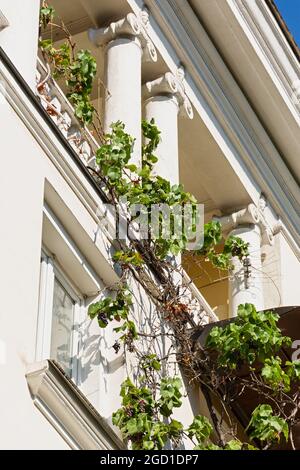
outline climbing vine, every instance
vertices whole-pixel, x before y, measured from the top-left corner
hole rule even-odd
[[[67,96],[74,107],[76,117],[85,125],[92,124],[96,111],[91,101],[91,95],[93,83],[97,72],[97,63],[89,50],[76,50],[76,44],[73,39],[67,28],[62,21],[54,23],[56,13],[53,7],[50,6],[44,1],[40,13],[40,36],[39,45],[45,62],[51,67],[53,78],[64,80],[67,90]],[[61,30],[66,39],[59,47],[55,47],[52,39],[43,39],[42,33],[47,28],[51,30],[55,28]]]
[[[234,450],[268,448],[284,441],[292,440],[292,429],[298,421],[296,412],[299,401],[298,392],[290,396],[291,384],[299,380],[299,363],[282,362],[276,355],[281,347],[290,345],[291,340],[283,336],[277,325],[279,316],[272,312],[257,312],[254,306],[250,304],[240,306],[236,320],[223,327],[213,327],[204,346],[200,347],[198,342],[192,339],[191,331],[198,329],[188,302],[183,301],[184,297],[174,279],[173,274],[180,271],[169,259],[185,252],[187,239],[171,235],[170,240],[155,236],[145,240],[129,240],[130,247],[116,250],[113,260],[122,268],[123,280],[138,279],[157,305],[157,313],[169,328],[167,335],[173,339],[173,347],[176,360],[192,384],[200,386],[210,411],[212,424],[203,416],[197,416],[187,429],[173,417],[174,411],[181,406],[182,386],[179,376],[166,374],[164,364],[168,362],[172,353],[163,358],[156,355],[155,348],[144,353],[140,345],[140,338],[148,335],[134,327],[134,333],[127,337],[127,326],[116,328],[116,333],[122,331],[121,339],[138,358],[139,372],[136,385],[129,378],[124,382],[121,392],[122,406],[113,416],[113,421],[134,449],[161,449],[170,441],[175,448],[184,440],[191,439],[196,449],[215,449]],[[121,196],[125,196],[129,205],[135,203],[141,204],[147,217],[153,204],[165,202],[172,208],[178,205],[195,204],[196,200],[179,185],[173,185],[154,173],[156,160],[155,151],[159,141],[160,133],[153,121],[142,126],[147,143],[142,150],[143,163],[140,169],[129,163],[134,140],[126,134],[123,124],[119,122],[112,125],[112,132],[105,136],[105,145],[98,151],[99,178],[106,183],[107,193],[116,204]],[[219,268],[230,270],[232,257],[236,257],[242,262],[248,255],[248,246],[238,237],[229,237],[225,242],[221,251],[222,229],[218,222],[205,223],[203,245],[195,252]],[[236,397],[248,389],[255,390],[267,403],[258,405],[253,411],[247,430],[248,435],[244,443],[240,440],[233,421],[227,410],[231,408]],[[157,275],[162,287],[155,296],[141,274],[150,265]],[[249,378],[241,377],[238,372],[245,366],[249,368]],[[211,397],[217,397],[223,408],[217,412]],[[132,302],[131,297],[126,310],[126,319],[130,313]],[[163,332],[159,331],[156,338],[163,338]],[[268,404],[270,396],[274,406]]]
[[[179,184],[173,184],[154,172],[158,160],[155,153],[160,141],[160,132],[153,120],[142,124],[144,143],[142,150],[142,163],[138,167],[131,159],[135,141],[127,132],[122,122],[112,123],[110,134],[101,135],[101,145],[96,154],[97,168],[89,168],[112,205],[119,210],[121,204],[129,227],[142,220],[148,220],[147,237],[135,237],[132,230],[127,230],[126,240],[113,240],[114,252],[112,259],[120,273],[120,279],[111,295],[102,298],[89,306],[88,315],[104,330],[111,322],[116,336],[113,346],[116,353],[134,354],[136,368],[121,386],[121,406],[113,415],[113,420],[132,449],[163,449],[169,442],[175,449],[188,440],[198,450],[234,450],[272,448],[277,444],[288,442],[294,448],[293,429],[298,424],[300,363],[285,361],[279,355],[281,346],[289,347],[291,340],[281,334],[278,324],[278,316],[273,312],[257,312],[253,305],[247,304],[239,306],[237,318],[226,325],[213,327],[203,345],[201,341],[205,312],[194,302],[190,293],[190,282],[185,280],[178,258],[187,250],[189,241],[184,228],[179,233],[175,228],[185,206],[190,205],[194,230],[197,225],[197,200]],[[43,2],[40,18],[41,31],[55,26],[65,32],[66,40],[59,48],[55,47],[52,40],[40,38],[40,46],[44,59],[51,69],[53,77],[63,79],[68,91],[68,96],[82,125],[94,125],[95,110],[90,99],[97,64],[89,51],[76,51],[76,46],[64,23],[54,24],[55,9]],[[223,241],[221,224],[211,221],[205,224],[202,240],[194,250],[194,255],[207,260],[219,269],[230,271],[233,256],[243,262],[248,258],[248,245],[239,238],[232,236]],[[190,386],[199,387],[207,404],[209,417],[197,415],[186,429],[176,416],[184,395],[181,373],[185,376]],[[241,437],[232,413],[236,399],[248,390],[256,391],[259,401],[250,418],[245,435]],[[155,317],[150,326],[142,329],[133,312],[136,300],[132,287],[135,282],[147,293],[155,308]],[[158,220],[158,230],[154,231],[151,222],[152,206],[166,204],[170,210],[168,232],[169,236],[165,237],[166,224],[162,214]],[[168,345],[166,354],[162,354],[158,346],[162,341]],[[130,208],[136,204],[140,209],[133,213]],[[248,374],[240,374],[246,368]]]

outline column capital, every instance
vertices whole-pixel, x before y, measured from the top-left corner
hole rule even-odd
[[[89,39],[97,46],[103,46],[118,38],[131,38],[138,39],[141,45],[143,52],[143,57],[145,61],[153,62],[157,62],[157,54],[156,49],[148,34],[149,18],[148,12],[144,10],[138,15],[131,13],[128,14],[123,18],[116,22],[112,22],[109,26],[97,29],[89,29]]]
[[[248,205],[248,206],[230,214],[219,217],[213,217],[213,221],[218,221],[222,225],[222,229],[225,234],[227,234],[238,227],[250,225],[256,225],[260,229],[262,241],[262,244],[267,244],[272,245],[274,241],[273,231],[267,222],[265,218],[262,210],[253,203]]]
[[[180,113],[184,116],[190,118],[188,119],[193,119],[193,109],[190,101],[186,94],[184,84],[184,77],[185,75],[183,67],[180,67],[175,74],[168,72],[156,79],[148,82],[144,85],[143,89],[145,100],[154,96],[175,96],[179,104]]]

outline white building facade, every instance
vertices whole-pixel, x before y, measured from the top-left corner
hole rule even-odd
[[[71,32],[79,48],[89,48],[97,60],[98,72],[91,100],[101,116],[105,132],[112,122],[121,120],[136,141],[133,160],[140,164],[141,120],[154,118],[163,135],[158,150],[159,161],[157,173],[174,183],[182,183],[204,206],[206,221],[213,219],[221,221],[225,236],[233,233],[249,243],[250,256],[249,279],[245,282],[245,267],[238,261],[229,277],[205,269],[186,255],[182,261],[187,273],[194,281],[191,294],[201,306],[209,323],[234,316],[240,303],[251,302],[261,309],[300,305],[300,158],[300,75],[299,52],[278,21],[272,2],[263,0],[83,0],[53,0],[52,4]],[[105,200],[88,167],[94,164],[97,142],[89,130],[83,132],[63,91],[53,80],[47,83],[48,102],[36,87],[46,72],[38,54],[39,0],[28,2],[0,0],[0,141],[1,163],[0,179],[1,249],[0,370],[1,374],[0,407],[0,448],[8,449],[116,449],[125,447],[117,430],[111,426],[111,414],[120,406],[119,388],[127,373],[122,354],[116,354],[111,346],[113,334],[110,328],[102,332],[87,316],[87,307],[119,280],[111,258],[111,243],[108,231],[98,224]],[[193,415],[206,411],[200,395],[193,389],[184,403],[180,418],[190,422]],[[136,313],[138,317],[151,315],[152,304],[146,293],[136,284]],[[49,33],[57,44],[63,39],[56,29]],[[59,116],[48,112],[49,104],[59,111]]]

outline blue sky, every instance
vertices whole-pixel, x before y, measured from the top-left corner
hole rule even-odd
[[[299,47],[300,45],[300,0],[274,0],[277,6],[289,29],[293,35]]]

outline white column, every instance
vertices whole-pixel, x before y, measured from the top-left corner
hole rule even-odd
[[[107,45],[106,52],[106,69],[105,82],[108,93],[105,101],[104,124],[104,128],[105,132],[109,132],[111,124],[118,121],[122,121],[125,125],[125,131],[136,139],[133,152],[132,159],[136,164],[140,164],[141,140],[141,69],[142,51],[141,44],[138,38],[133,37],[131,38],[118,38],[113,40]]]
[[[231,316],[236,316],[239,304],[251,303],[255,305],[256,309],[260,311],[264,309],[264,301],[262,275],[261,248],[261,231],[259,225],[251,225],[238,226],[228,234],[239,237],[244,241],[249,244],[249,257],[242,263],[239,259],[235,257],[232,259],[233,269],[229,281],[229,311]]]
[[[223,232],[227,237],[231,235],[239,237],[244,241],[249,244],[249,256],[242,262],[236,257],[232,258],[233,269],[229,279],[229,315],[234,318],[237,314],[238,306],[245,303],[253,303],[258,311],[264,310],[263,274],[262,271],[261,248],[262,244],[273,244],[273,234],[266,222],[262,213],[254,204],[250,204],[245,208],[240,210],[227,216],[213,218],[221,223]]]
[[[155,96],[148,99],[145,104],[145,117],[148,122],[153,118],[161,133],[161,138],[160,143],[156,151],[158,161],[155,166],[155,173],[163,177],[168,180],[173,184],[178,184],[179,180],[179,166],[178,143],[178,116],[179,106],[177,98],[173,96]]]
[[[157,58],[156,51],[147,33],[149,17],[145,11],[139,15],[131,14],[105,28],[95,29],[89,31],[90,40],[96,45],[105,47],[105,56],[106,60],[105,73],[106,99],[104,105],[104,132],[110,132],[110,124],[121,120],[125,125],[125,131],[135,138],[135,142],[131,162],[141,166],[141,135],[142,99],[141,95],[142,83],[142,60],[155,62]],[[105,402],[101,403],[101,410],[105,417],[109,417],[120,405],[120,384],[127,377],[122,353],[115,354],[114,350],[110,346],[106,353],[106,362],[104,366],[104,385],[106,389],[106,397]],[[115,336],[110,325],[104,333],[106,343],[110,345],[114,344]]]
[[[193,112],[192,107],[185,93],[183,83],[183,75],[180,70],[177,77],[169,72],[156,80],[145,84],[144,91],[146,97],[144,114],[147,121],[154,119],[157,126],[161,132],[161,138],[156,154],[159,160],[155,166],[155,172],[169,181],[173,184],[179,184],[179,159],[178,136],[178,116],[179,112],[191,119],[193,118]]]
[[[169,72],[151,82],[146,83],[144,87],[144,116],[147,121],[154,120],[161,133],[159,145],[155,152],[158,160],[154,167],[154,173],[164,178],[174,184],[179,184],[179,164],[178,119],[179,113],[192,119],[193,115],[192,107],[185,93],[183,83],[183,75],[179,72],[176,76]],[[197,407],[197,396],[195,391],[189,390],[190,394],[190,400],[184,401],[182,408],[174,411],[174,417],[183,422],[186,426],[193,418],[193,408],[191,402]],[[189,294],[186,288],[181,290],[182,282],[182,274],[181,269],[172,273],[173,282],[180,290],[181,299],[191,301]],[[160,346],[161,351],[167,352],[171,346],[171,339],[167,337],[162,337]],[[168,366],[169,373],[175,373],[180,376],[180,371],[175,372],[175,368],[171,360]],[[180,267],[181,263],[181,257],[179,254],[174,261],[174,267]],[[186,446],[190,445],[186,442]]]
[[[147,35],[148,14],[144,12],[140,17],[132,13],[128,14],[126,17],[115,23],[111,23],[107,28],[94,29],[89,31],[89,36],[92,42],[98,46],[105,46],[106,61],[105,80],[106,91],[107,90],[104,108],[104,131],[109,133],[111,124],[118,121],[122,121],[125,125],[125,131],[136,139],[133,151],[132,162],[140,166],[141,161],[141,79],[142,59],[157,61],[156,50]]]

